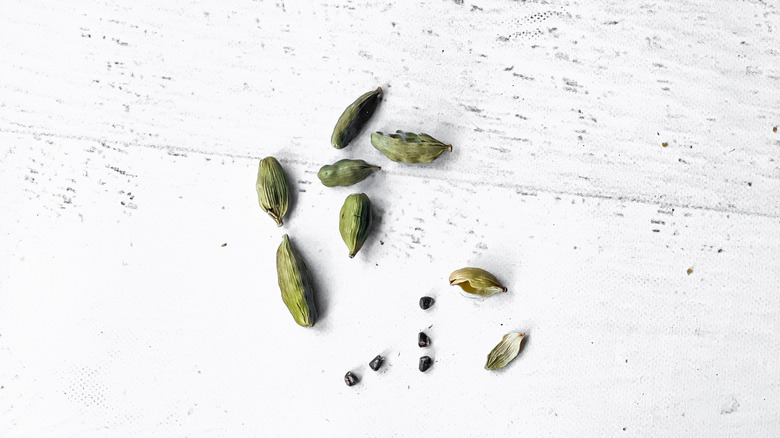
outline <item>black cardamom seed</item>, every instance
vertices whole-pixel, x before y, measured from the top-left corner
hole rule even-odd
[[[344,377],[345,382],[347,386],[352,386],[358,383],[359,379],[355,374],[350,371],[349,370]]]
[[[369,364],[370,368],[375,371],[378,371],[381,366],[383,365],[384,359],[381,355],[377,355]]]
[[[427,347],[430,345],[430,338],[423,332],[419,332],[418,337],[418,345],[420,348]]]
[[[431,367],[433,363],[432,359],[428,356],[424,356],[420,358],[419,363],[419,369],[422,373],[426,371]]]

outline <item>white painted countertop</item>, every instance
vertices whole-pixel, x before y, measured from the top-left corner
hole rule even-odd
[[[200,437],[395,436],[400,437],[615,436],[780,437],[780,137],[780,15],[775,1],[608,2],[546,1],[307,2],[261,1],[7,1],[0,16],[0,427],[1,437]],[[311,330],[296,326],[280,299],[274,253],[287,232],[306,260],[315,282],[322,319]],[[398,129],[429,134],[455,147],[432,164],[406,165],[389,161],[369,144],[368,133]],[[282,229],[260,210],[254,188],[258,160],[275,155],[289,174],[295,201]],[[376,209],[373,233],[355,259],[349,259],[336,224],[343,199],[354,191],[367,193]],[[333,125],[347,103],[380,85],[386,97],[362,136],[340,152],[328,144]],[[506,284],[510,292],[481,301],[465,298],[446,282],[451,271],[466,266],[487,268]],[[325,188],[315,176],[319,167],[343,158],[361,158],[383,169],[351,188]],[[483,370],[487,353],[510,330],[528,333],[523,353],[500,373]],[[423,353],[436,359],[430,371],[420,374],[416,364]],[[423,328],[432,338],[431,348],[418,349],[415,336]],[[380,352],[388,358],[378,374],[366,364]],[[350,369],[362,378],[358,386],[346,387],[342,377]],[[437,298],[427,313],[416,304],[423,294]]]

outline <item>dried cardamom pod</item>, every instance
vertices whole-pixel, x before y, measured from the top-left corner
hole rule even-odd
[[[480,296],[490,296],[499,292],[506,292],[507,288],[501,285],[495,276],[483,269],[466,267],[455,271],[449,277],[450,286],[459,285],[465,292]]]
[[[519,354],[521,344],[525,336],[525,333],[511,333],[504,335],[502,341],[489,353],[485,367],[488,370],[497,370],[503,368]]]
[[[368,236],[372,220],[371,215],[371,202],[367,195],[360,193],[349,195],[345,200],[340,212],[340,218],[339,227],[340,233],[349,250],[349,257],[353,258],[360,249]]]
[[[260,161],[259,166],[256,187],[261,208],[271,216],[276,222],[278,226],[282,226],[284,217],[287,211],[289,202],[289,188],[285,172],[277,160],[273,157],[267,157]]]
[[[286,233],[277,251],[277,263],[278,281],[283,301],[298,324],[305,327],[310,327],[315,324],[317,317],[317,312],[314,301],[314,293],[309,281],[307,269],[303,260],[290,243]]]
[[[334,128],[331,139],[332,145],[337,149],[341,149],[347,146],[357,135],[373,114],[382,96],[383,90],[379,86],[377,89],[364,94],[347,107],[339,118]]]
[[[358,160],[342,159],[331,165],[326,165],[321,168],[317,175],[323,184],[328,187],[341,186],[349,186],[355,184],[364,180],[374,172],[381,170],[381,167],[372,165],[363,160]]]
[[[425,163],[433,161],[437,158],[445,151],[452,151],[452,146],[443,143],[426,134],[422,133],[418,135],[413,133],[405,132],[399,130],[394,134],[385,135],[381,132],[376,132],[371,135],[371,142],[374,147],[384,153],[387,157],[396,162],[415,163]]]

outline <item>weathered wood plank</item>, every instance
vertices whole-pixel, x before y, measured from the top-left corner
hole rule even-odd
[[[778,168],[780,79],[776,6],[766,2],[605,2],[460,1],[291,4],[284,2],[59,2],[12,2],[0,22],[0,365],[0,435],[236,436],[345,435],[413,436],[500,435],[776,436],[780,430],[780,289],[780,172]],[[389,162],[363,138],[340,153],[329,146],[330,129],[346,103],[379,84],[387,96],[367,130],[420,130],[454,144],[454,151],[429,165],[407,166]],[[295,327],[280,300],[274,270],[274,251],[285,231],[299,244],[317,281],[323,317],[314,331]],[[288,170],[297,196],[289,220],[281,230],[257,208],[253,185],[258,158],[273,154]],[[345,195],[365,190],[377,208],[376,230],[354,261],[347,258],[335,221]],[[460,296],[445,283],[450,271],[468,264],[489,268],[510,286],[510,293],[477,303]],[[384,168],[353,190],[324,188],[315,177],[320,166],[345,157],[363,158]],[[526,349],[506,371],[494,374],[482,370],[487,352],[511,329],[529,333]],[[417,371],[416,333],[423,328],[432,336],[435,365],[426,375]],[[388,356],[385,372],[376,375],[365,364],[379,352]],[[436,307],[424,313],[415,304],[423,293],[437,296]],[[359,386],[347,388],[340,379],[351,368],[364,378]]]

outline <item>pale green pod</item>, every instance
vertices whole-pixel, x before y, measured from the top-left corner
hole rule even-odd
[[[368,236],[372,222],[371,209],[371,202],[367,195],[361,193],[349,195],[345,200],[340,212],[339,230],[343,240],[347,246],[349,251],[349,257],[353,258],[360,249]]]
[[[381,167],[372,165],[363,160],[358,160],[342,159],[331,165],[326,165],[321,168],[318,173],[318,177],[324,185],[328,187],[341,186],[349,186],[362,181],[375,172],[382,169]]]
[[[266,212],[275,220],[278,226],[282,226],[283,222],[283,218],[287,213],[289,202],[289,190],[287,178],[283,169],[277,160],[273,157],[267,157],[260,161],[259,166],[256,187],[260,206]]]
[[[520,348],[525,335],[524,333],[510,333],[503,336],[502,341],[489,353],[485,367],[486,370],[497,370],[503,368],[519,354]]]
[[[454,286],[458,284],[465,292],[480,296],[490,296],[496,293],[508,291],[506,287],[502,286],[494,275],[482,269],[468,267],[454,271],[449,278],[450,285]]]
[[[384,153],[387,157],[396,162],[415,163],[427,163],[436,159],[445,151],[452,151],[452,145],[445,144],[424,133],[418,135],[413,133],[405,132],[399,130],[394,134],[385,135],[381,132],[376,132],[371,135],[371,142],[374,147]]]
[[[334,128],[331,139],[332,145],[337,149],[341,149],[345,147],[357,136],[373,114],[382,96],[383,91],[381,87],[376,88],[378,89],[366,93],[361,96],[346,108],[338,120]]]
[[[306,327],[314,326],[318,316],[314,301],[314,293],[309,280],[306,266],[303,260],[290,243],[286,233],[277,251],[277,264],[278,282],[284,302],[297,324]]]

